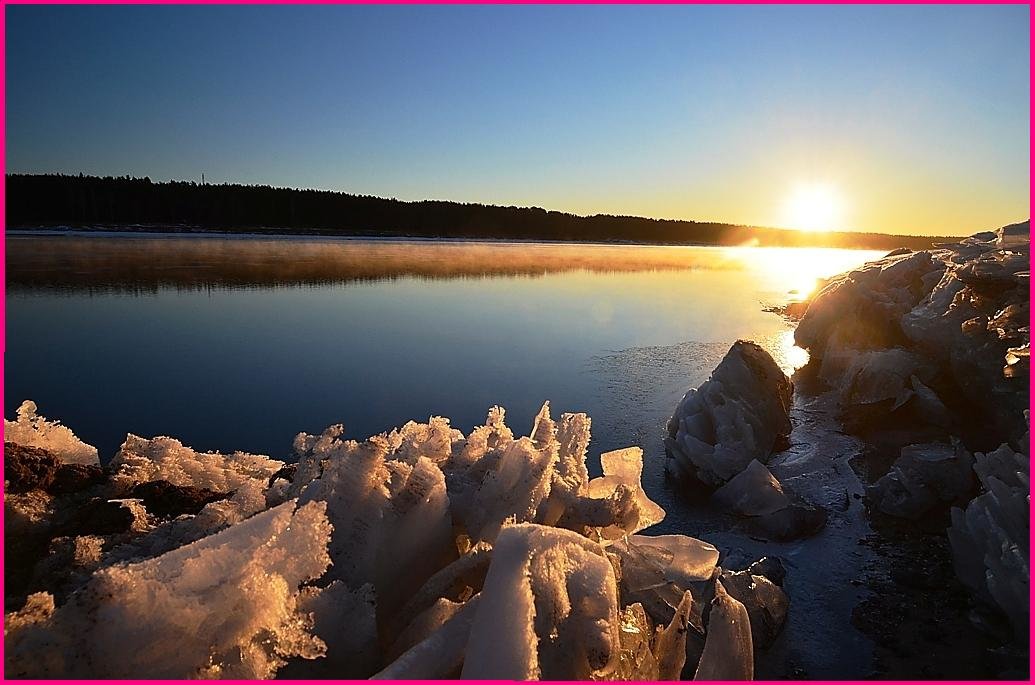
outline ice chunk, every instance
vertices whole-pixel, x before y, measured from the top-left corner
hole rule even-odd
[[[614,672],[608,675],[608,679],[627,681],[653,681],[659,679],[659,666],[651,645],[654,634],[653,625],[641,604],[635,603],[623,608],[620,619],[618,663]]]
[[[378,642],[375,591],[370,583],[353,591],[338,580],[322,588],[306,587],[301,591],[298,602],[298,611],[303,615],[311,614],[314,622],[312,632],[326,644],[326,657],[314,660],[294,661],[278,673],[278,677],[292,679],[296,677],[346,679],[367,677],[379,667],[380,650]]]
[[[474,620],[462,674],[464,678],[578,680],[606,674],[614,669],[619,648],[617,596],[614,571],[601,546],[573,532],[534,524],[505,525],[497,538],[492,561],[481,597],[481,605]]]
[[[732,479],[713,494],[712,499],[721,506],[740,515],[755,516],[770,514],[786,507],[790,504],[790,498],[785,494],[781,485],[766,467],[756,460],[752,460],[746,469]]]
[[[437,464],[427,457],[417,457],[412,463],[387,459],[394,442],[382,434],[363,442],[332,440],[318,447],[324,455],[321,477],[311,482],[301,493],[300,501],[325,501],[328,505],[328,515],[334,527],[330,554],[335,564],[328,575],[354,588],[370,582],[376,588],[379,620],[387,621],[426,580],[455,556],[452,534],[452,521],[444,477]],[[411,448],[420,450],[420,446],[410,441]],[[411,436],[421,431],[410,430]]]
[[[759,346],[751,342],[737,341],[703,385],[687,392],[668,424],[669,435],[666,444],[669,457],[667,468],[672,475],[680,478],[693,477],[713,486],[721,485],[742,471],[754,458],[765,463],[779,438],[790,433],[789,411],[791,400],[791,384],[770,355]]]
[[[669,625],[658,635],[655,650],[659,671],[658,680],[670,681],[679,680],[686,660],[686,644],[691,612],[694,602],[693,594],[688,589],[684,594]]]
[[[710,681],[727,680],[752,680],[754,671],[753,646],[749,615],[743,604],[730,596],[725,590],[721,582],[715,580],[715,596],[711,603],[705,645],[694,679]]]
[[[589,496],[593,498],[610,496],[613,491],[623,485],[632,490],[639,516],[631,526],[621,526],[624,533],[632,534],[664,520],[665,512],[661,507],[649,499],[642,488],[641,481],[643,465],[643,453],[640,447],[631,447],[601,454],[600,458],[604,476],[589,482]]]
[[[383,515],[389,496],[388,483],[391,477],[384,460],[389,448],[383,437],[375,437],[362,443],[335,440],[332,447],[311,453],[317,457],[323,452],[330,455],[326,460],[321,477],[307,485],[301,493],[300,502],[321,501],[327,503],[327,513],[334,530],[330,551],[332,563],[331,578],[344,581],[349,587],[359,587],[367,583],[376,583],[376,562]]]
[[[103,678],[270,678],[289,656],[318,657],[324,654],[324,644],[310,634],[306,617],[296,610],[299,585],[322,574],[330,562],[326,549],[331,530],[321,503],[295,508],[295,503],[286,503],[217,534],[148,561],[102,569],[70,601],[47,616],[37,611],[37,619],[8,630],[5,637],[6,676],[24,677]]]
[[[997,247],[1004,249],[1026,248],[1030,242],[1030,224],[1028,221],[1002,227],[996,231],[996,243]]]
[[[437,465],[429,457],[420,456],[411,467],[408,463],[395,461],[387,462],[391,477],[388,485],[389,498],[383,514],[377,552],[377,573],[374,584],[377,589],[379,615],[388,616],[399,609],[406,601],[429,577],[456,557],[456,550],[453,544],[452,522],[444,477]]]
[[[444,470],[448,471],[466,469],[482,458],[490,450],[495,449],[501,445],[512,442],[514,438],[512,431],[505,425],[505,411],[502,407],[494,406],[489,410],[485,425],[475,428],[467,438],[454,443],[450,463]]]
[[[404,623],[427,609],[440,599],[460,601],[481,591],[492,557],[492,546],[488,543],[480,542],[469,549],[458,559],[441,569],[428,579],[420,589],[411,596],[403,608],[398,612],[399,620]],[[387,631],[391,634],[396,634],[402,627],[397,620]]]
[[[394,659],[415,645],[423,641],[459,612],[464,605],[445,598],[439,598],[434,604],[423,612],[416,616],[399,635],[388,651],[388,659]]]
[[[573,506],[578,499],[587,493],[589,486],[589,477],[585,462],[586,453],[590,437],[590,419],[584,414],[562,414],[560,427],[554,427],[556,437],[543,437],[544,443],[548,443],[555,438],[558,449],[558,455],[551,479],[551,489],[548,497],[537,510],[537,522],[549,525],[557,525],[557,521]],[[537,420],[537,426],[544,413],[548,411],[548,404],[543,407]],[[545,419],[550,419],[547,412]]]
[[[386,435],[388,442],[391,459],[411,464],[415,463],[419,457],[423,457],[440,464],[449,459],[452,455],[453,443],[463,439],[462,433],[449,425],[449,420],[441,417],[431,417],[426,425],[410,421],[400,429],[392,431]]]
[[[409,649],[391,664],[371,678],[374,679],[399,680],[417,680],[455,678],[461,664],[465,662],[465,651],[469,653],[469,638],[476,613],[480,607],[481,595],[474,597],[440,627],[423,640]]]
[[[1029,465],[1028,456],[1017,453],[1005,445],[988,454],[977,453],[975,468],[985,491],[976,497],[964,509],[952,508],[952,522],[948,532],[957,576],[987,604],[998,607],[1010,620],[1017,637],[1023,642],[1028,635],[1030,610],[1029,597],[1030,575],[1029,510],[1030,506]]]
[[[236,452],[230,455],[225,455],[215,452],[198,452],[184,445],[178,440],[164,436],[148,439],[129,434],[111,464],[114,482],[127,489],[137,484],[160,480],[168,481],[174,484],[204,488],[220,493],[227,493],[255,480],[265,488],[272,476],[284,466],[283,462],[265,456]]]
[[[750,618],[753,645],[757,648],[765,649],[773,643],[784,624],[789,606],[789,601],[782,589],[765,576],[755,575],[748,570],[736,572],[723,571],[719,578],[725,590],[735,599],[744,605]]]
[[[56,455],[63,463],[86,464],[99,464],[98,452],[96,448],[83,442],[68,428],[55,421],[49,421],[36,413],[37,405],[30,400],[25,400],[17,409],[15,421],[4,420],[4,441],[23,446],[41,448]]]
[[[604,475],[589,482],[582,495],[565,498],[568,505],[554,524],[600,540],[616,539],[639,531],[661,521],[665,514],[664,510],[648,498],[641,485],[642,451],[638,446],[601,454],[601,459]]]
[[[472,469],[468,477],[457,478],[449,492],[452,502],[456,493],[454,513],[472,541],[493,541],[504,521],[527,522],[535,519],[538,508],[549,493],[552,475],[552,467],[557,455],[556,444],[553,450],[537,448],[531,438],[516,439],[489,452],[479,462],[479,469]]]
[[[608,549],[618,556],[621,569],[620,585],[623,604],[635,602],[642,603],[649,616],[657,623],[666,624],[670,622],[686,590],[695,588],[715,575],[719,552],[714,546],[697,539],[680,535],[648,536],[634,535],[616,542]]]

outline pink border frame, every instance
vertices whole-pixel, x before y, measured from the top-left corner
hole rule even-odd
[[[4,173],[6,174],[6,5],[48,4],[260,4],[568,4],[539,1],[510,3],[503,0],[488,0],[482,3],[475,0],[456,0],[450,3],[423,3],[418,0],[387,0],[383,2],[360,0],[353,2],[337,2],[333,0],[310,0],[306,2],[278,2],[274,0],[61,0],[53,2],[46,0],[0,0],[0,4],[5,6],[0,13],[0,32],[4,47],[0,52],[0,81],[3,85],[0,95],[0,106],[4,113],[0,138],[0,153]],[[675,0],[656,0],[652,3],[624,3],[617,0],[599,0],[595,2],[576,0],[571,4],[852,4],[845,2],[822,3],[814,0],[792,3],[784,3],[777,0],[756,0],[752,2],[739,2],[735,0],[717,0],[713,2],[679,2]],[[3,333],[0,339],[0,349],[6,364],[6,237],[0,235],[0,254],[3,258],[0,269],[4,299],[0,304],[0,312],[4,322]],[[913,0],[910,4],[1029,4],[1018,0],[1009,0],[1000,3],[960,0]],[[1029,218],[1032,182],[1030,172],[1032,146],[1030,133],[1031,127],[1031,98],[1029,81]],[[0,218],[6,230],[6,182],[0,189]],[[1029,650],[1029,676],[1027,681],[996,681],[1001,682],[1032,682],[1031,647],[1035,646],[1035,630],[1031,630]],[[73,680],[48,680],[26,681],[15,682],[61,683],[80,682]],[[162,683],[178,682],[187,683],[195,681],[153,680],[138,680],[133,682]],[[295,682],[319,683],[336,682],[352,682],[341,680],[300,680]],[[867,683],[872,681],[835,681],[819,680],[809,682],[830,683]],[[404,683],[439,683],[444,681],[386,681]],[[1030,524],[1029,529],[1029,550],[1035,541]],[[985,681],[944,681],[932,681],[947,684]],[[1035,21],[1029,14],[1029,40]],[[928,682],[887,680],[879,682],[894,683]],[[908,4],[882,1],[866,4]],[[0,544],[0,566],[3,566],[3,546]],[[1029,506],[1030,523],[1035,523],[1035,519]],[[225,683],[250,683],[259,681],[235,681]],[[1030,389],[1029,408],[1035,391]],[[3,387],[2,372],[0,372],[0,391]],[[765,683],[781,683],[785,681],[758,681]],[[1035,597],[1030,585],[1030,602]],[[3,589],[4,578],[0,577],[0,590]],[[1029,53],[1029,80],[1032,61]],[[1029,454],[1035,442],[1030,439]],[[1029,280],[1029,299],[1033,287]],[[500,681],[465,681],[491,683]],[[0,659],[4,653],[0,644]],[[4,516],[0,511],[0,524]]]

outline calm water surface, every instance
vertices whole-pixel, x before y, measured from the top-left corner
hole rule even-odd
[[[860,264],[878,253],[846,250],[527,244],[286,238],[23,236],[7,235],[7,328],[5,417],[25,398],[34,399],[43,415],[59,419],[110,459],[128,431],[144,436],[171,435],[198,449],[243,450],[286,457],[297,431],[318,432],[331,423],[343,422],[348,436],[360,438],[430,415],[447,416],[465,433],[482,421],[489,406],[502,405],[515,432],[526,431],[543,400],[550,400],[555,412],[584,411],[593,417],[592,469],[600,452],[637,443],[647,452],[646,485],[663,505],[661,431],[676,402],[686,389],[703,381],[734,340],[747,337],[765,345],[788,371],[803,358],[791,344],[789,324],[763,308],[805,295],[818,279]]]

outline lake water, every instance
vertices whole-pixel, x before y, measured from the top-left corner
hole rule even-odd
[[[667,418],[686,389],[701,383],[737,338],[753,339],[768,348],[787,371],[803,362],[803,353],[792,346],[790,324],[764,308],[805,296],[818,279],[861,264],[879,253],[828,249],[680,247],[184,236],[7,235],[7,323],[4,410],[9,419],[22,399],[35,399],[43,416],[60,419],[110,460],[128,431],[144,436],[171,435],[200,450],[243,450],[287,458],[293,436],[342,421],[348,437],[360,438],[433,415],[447,416],[465,433],[483,420],[490,405],[503,405],[514,432],[526,432],[544,399],[555,412],[583,411],[592,416],[591,471],[598,472],[598,453],[630,445],[645,447],[645,489],[668,510],[672,499],[664,484],[662,435]]]

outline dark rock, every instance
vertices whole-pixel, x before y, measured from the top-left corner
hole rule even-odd
[[[7,486],[6,492],[27,492],[34,489],[47,489],[54,480],[57,471],[61,463],[60,459],[52,453],[44,449],[19,445],[5,441],[4,446],[4,475]]]
[[[71,536],[77,536],[93,534],[102,535],[124,533],[140,527],[142,523],[141,519],[143,514],[138,505],[134,507],[132,502],[96,498],[87,502],[74,513],[61,527],[61,534]]]
[[[723,571],[719,578],[728,594],[744,604],[750,618],[753,645],[757,648],[766,648],[774,642],[785,622],[789,605],[789,600],[781,588],[764,576],[753,574],[747,571],[733,572]]]
[[[56,471],[53,481],[47,489],[51,494],[66,494],[79,492],[93,486],[104,482],[107,476],[103,468],[98,465],[76,464],[61,464]]]
[[[268,487],[273,485],[274,482],[278,479],[283,479],[289,482],[293,482],[293,480],[297,471],[297,464],[287,464],[271,476],[268,482]]]
[[[144,506],[150,514],[160,518],[170,518],[185,514],[193,515],[198,513],[206,504],[228,498],[229,494],[215,492],[209,489],[190,486],[179,486],[165,480],[159,480],[138,484],[132,489],[130,496],[143,501]]]
[[[786,575],[786,570],[782,562],[779,558],[765,556],[751,564],[745,571],[751,575],[764,576],[778,586],[782,586]]]
[[[816,533],[825,526],[828,516],[827,512],[823,509],[805,502],[797,502],[771,514],[747,519],[748,530],[753,534],[768,540],[779,541],[788,541],[806,538]]]

